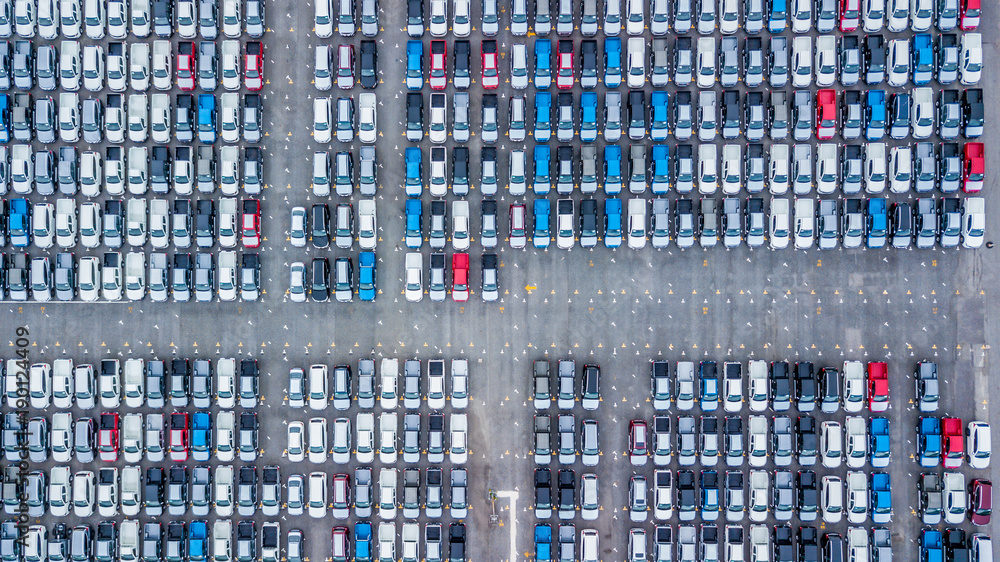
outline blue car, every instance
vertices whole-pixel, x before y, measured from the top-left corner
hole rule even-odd
[[[550,209],[551,205],[549,199],[535,199],[533,205],[534,230],[533,237],[533,244],[535,248],[544,249],[548,247],[550,243]]]
[[[188,558],[193,562],[207,560],[208,556],[207,539],[208,541],[208,529],[206,521],[191,521],[188,531]]]
[[[405,242],[408,248],[417,249],[421,247],[423,239],[422,234],[422,202],[418,199],[408,199],[405,204]]]
[[[670,157],[669,146],[664,144],[658,144],[652,146],[651,155],[651,166],[650,175],[652,179],[651,187],[654,194],[664,194],[668,192],[670,185]]]
[[[771,0],[768,15],[768,29],[770,33],[781,33],[785,30],[787,23],[787,5],[786,0]]]
[[[535,95],[535,123],[533,135],[536,142],[547,142],[551,136],[551,94],[548,92],[537,92]]]
[[[592,142],[596,140],[598,126],[597,121],[597,109],[598,105],[597,94],[594,92],[585,92],[581,94],[580,111],[581,126],[580,135],[581,142]]]
[[[620,247],[623,238],[622,229],[622,201],[618,198],[609,197],[605,199],[605,232],[604,241],[607,248],[615,248]]]
[[[621,193],[623,182],[622,178],[621,155],[621,148],[617,145],[606,145],[604,153],[604,190],[607,195],[615,195]]]
[[[918,452],[920,466],[929,468],[938,466],[941,458],[941,427],[940,420],[935,417],[920,417],[917,426]]]
[[[29,246],[31,242],[32,226],[31,206],[27,199],[21,198],[14,198],[9,201],[8,232],[10,242],[14,247],[21,248]]]
[[[215,142],[216,138],[216,105],[215,96],[211,94],[200,94],[198,100],[198,131],[199,141],[205,144],[211,144]]]
[[[411,40],[407,42],[407,50],[406,87],[410,90],[418,91],[422,89],[423,85],[423,43],[419,40]]]
[[[609,37],[605,39],[604,48],[604,60],[605,66],[604,83],[607,88],[616,88],[620,86],[622,78],[621,49],[621,39],[617,37]]]
[[[407,197],[420,197],[422,192],[423,183],[422,176],[422,153],[420,149],[416,147],[407,147],[405,150],[405,166],[406,170],[405,189]]]
[[[211,413],[206,412],[195,412],[191,419],[191,452],[194,459],[198,461],[209,460],[212,449],[211,435],[212,431]]]
[[[872,521],[876,524],[887,524],[891,521],[892,507],[891,480],[888,474],[880,472],[875,472],[870,475],[870,481],[869,488],[871,516]]]
[[[718,472],[714,470],[703,470],[700,475],[701,506],[702,517],[707,520],[713,520],[717,517],[720,510],[720,489],[718,476]],[[711,421],[715,422],[716,418],[712,418]],[[703,417],[703,421],[709,419]]]
[[[534,146],[534,153],[533,157],[534,165],[534,173],[533,190],[538,195],[545,195],[551,190],[551,155],[550,146],[543,144],[539,144]]]
[[[885,135],[886,121],[886,95],[884,90],[868,90],[865,99],[865,136],[867,140],[872,141],[880,140]]]
[[[548,39],[539,39],[535,41],[534,49],[535,61],[535,72],[534,81],[536,89],[548,89],[551,84],[551,41]]]
[[[377,289],[376,270],[376,260],[375,253],[370,251],[362,251],[359,256],[359,296],[362,301],[374,301],[376,296]]]
[[[651,122],[650,136],[653,141],[662,141],[667,139],[669,128],[669,100],[667,92],[657,90],[652,92],[650,100],[651,104],[650,109],[650,124]]]
[[[700,398],[700,408],[704,411],[711,411],[717,409],[719,400],[719,381],[718,376],[717,363],[713,361],[702,361],[699,366]]]
[[[887,203],[885,198],[869,198],[867,204],[866,244],[868,248],[876,249],[884,247],[887,236],[888,224]]]
[[[933,78],[935,66],[934,58],[934,50],[931,35],[926,33],[914,35],[912,39],[911,54],[911,66],[913,69],[913,81],[915,85],[920,86],[928,84]]]
[[[0,143],[6,143],[10,141],[10,121],[9,98],[7,94],[0,94]]]
[[[354,556],[354,560],[373,560],[372,537],[372,528],[370,523],[366,522],[357,522],[354,526],[354,537],[355,541]]]
[[[878,468],[883,468],[887,466],[891,457],[890,448],[889,419],[882,417],[874,417],[869,420],[869,442],[870,462],[873,467]]]
[[[943,535],[941,531],[933,529],[925,529],[921,531],[921,562],[944,562]]]

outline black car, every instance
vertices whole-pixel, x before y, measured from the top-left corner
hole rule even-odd
[[[818,479],[816,473],[810,470],[802,470],[797,473],[797,480],[796,485],[797,493],[796,504],[799,510],[799,518],[803,520],[811,519],[815,519],[818,511],[819,499]]]
[[[462,523],[451,523],[449,527],[449,562],[465,562],[466,558],[466,526]]]
[[[257,547],[256,528],[253,521],[242,520],[238,523],[236,534],[236,560],[242,562],[257,560]]]
[[[810,457],[815,458],[818,450],[818,440],[816,420],[811,416],[799,416],[796,422],[796,450],[800,459],[803,457]],[[805,464],[800,460],[800,464]]]
[[[725,90],[723,93],[723,99],[721,109],[722,135],[726,139],[735,139],[741,134],[742,130],[740,112],[739,92],[734,90]]]
[[[258,474],[256,466],[244,466],[239,469],[237,479],[237,499],[239,514],[245,517],[252,515],[257,503]],[[242,426],[242,415],[241,417],[241,428]]]
[[[150,172],[149,176],[150,188],[154,193],[163,194],[168,193],[172,178],[171,170],[172,158],[169,148],[161,146],[154,146],[151,151]]]
[[[246,453],[252,453],[255,457],[258,446],[258,422],[256,414],[252,412],[244,412],[240,414],[239,427],[239,447],[241,460],[254,460],[251,458],[247,458]]]
[[[330,298],[330,267],[328,258],[323,257],[321,258],[313,258],[311,272],[311,282],[310,286],[312,298],[314,302],[327,302]]]
[[[94,560],[97,562],[110,562],[117,560],[118,550],[118,531],[116,522],[112,521],[103,521],[98,524],[94,546]]]
[[[798,558],[800,562],[819,562],[819,553],[818,532],[816,528],[809,526],[800,526],[798,532]]]
[[[424,5],[423,0],[407,0],[407,31],[409,36],[414,37],[419,37],[423,35],[424,31]]]
[[[469,151],[467,147],[455,147],[452,151],[452,190],[455,195],[468,195],[470,181],[469,174]]]
[[[955,528],[949,528],[944,531],[944,541],[946,549],[946,560],[949,562],[967,562],[970,560],[967,540],[965,531]]]
[[[377,60],[378,61],[376,42],[373,40],[362,40],[360,46],[360,82],[362,87],[366,89],[376,89],[378,82]]]
[[[825,533],[822,538],[821,542],[821,546],[823,553],[823,560],[830,562],[843,562],[845,558],[844,555],[844,538],[838,533]]]
[[[576,479],[574,471],[570,469],[560,469],[557,476],[558,496],[558,507],[561,519],[573,517],[576,505],[575,494],[576,491],[575,486]]]
[[[170,0],[153,0],[152,5],[152,20],[154,32],[159,38],[168,38],[173,34],[174,22],[173,6],[174,2]]]
[[[892,211],[890,215],[890,240],[894,248],[910,248],[913,231],[913,210],[909,203],[905,202],[901,202],[892,204]]]
[[[187,536],[185,523],[181,521],[172,521],[167,524],[166,543],[166,553],[165,557],[167,562],[175,562],[187,560],[187,543],[186,538]]]
[[[901,139],[909,135],[910,128],[911,96],[907,93],[894,93],[889,97],[888,112],[888,123],[890,136],[895,139]]]
[[[695,485],[695,475],[693,471],[689,470],[678,470],[676,482],[677,484],[677,494],[678,508],[680,513],[689,513],[693,514],[697,508],[697,501]]]
[[[175,253],[173,261],[173,265],[171,289],[176,301],[186,301],[190,299],[193,275],[193,261],[190,253]]]
[[[580,83],[583,88],[592,88],[596,86],[598,81],[598,66],[597,41],[592,39],[588,39],[581,42],[581,52],[580,56],[581,72]]]
[[[678,198],[675,203],[674,216],[674,230],[675,234],[681,233],[685,224],[689,224],[693,230],[695,223],[693,204],[693,200],[686,198]],[[692,232],[692,236],[697,235],[697,232]]]
[[[628,118],[629,122],[628,133],[630,139],[635,140],[641,140],[645,135],[646,130],[645,117],[646,110],[645,95],[644,90],[631,90],[628,95]]]
[[[534,474],[535,500],[535,505],[536,517],[545,518],[540,516],[551,512],[552,502],[552,492],[551,471],[547,468],[537,468]]]
[[[598,239],[598,206],[596,200],[592,198],[586,198],[581,201],[579,218],[580,228],[580,240],[581,246],[586,248],[596,246]]]
[[[406,98],[406,131],[407,139],[414,142],[421,140],[423,136],[423,120],[424,102],[422,94],[413,92],[409,92]]]
[[[124,235],[124,206],[122,200],[116,199],[105,200],[103,217],[104,225],[103,235],[105,245],[114,248],[122,247]]]
[[[171,466],[168,471],[168,476],[166,501],[170,515],[182,515],[185,511],[189,501],[189,475],[186,467],[178,466]]]
[[[772,406],[775,410],[786,410],[789,406],[791,390],[789,376],[789,366],[787,362],[783,361],[777,361],[770,364],[770,399]]]
[[[783,524],[772,527],[772,559],[776,562],[795,562],[796,558],[793,543],[793,531],[789,524]]]
[[[325,248],[329,246],[330,242],[330,213],[327,204],[314,204],[312,207],[311,221],[312,231],[312,241],[315,248]]]
[[[747,136],[754,140],[758,140],[762,139],[767,128],[767,113],[762,92],[747,92],[744,102],[744,108]],[[723,108],[725,112],[727,104],[724,103]]]
[[[839,404],[840,396],[839,372],[836,368],[828,367],[822,369],[819,376],[820,398],[821,404],[828,404],[832,405]]]
[[[471,82],[471,64],[470,60],[471,52],[471,46],[469,40],[455,40],[453,47],[454,64],[453,71],[453,83],[456,88],[463,89],[468,88]]]
[[[816,396],[816,388],[815,371],[813,363],[808,361],[796,362],[794,383],[795,397],[798,404],[797,407],[800,411],[808,411],[812,410],[815,404]]]
[[[863,49],[865,80],[868,85],[875,85],[880,83],[884,80],[886,61],[886,50],[884,37],[879,34],[874,35],[869,35],[865,37]]]
[[[195,229],[197,246],[200,248],[210,248],[214,245],[215,239],[215,210],[214,201],[209,199],[200,199],[196,203]]]
[[[193,139],[195,128],[194,121],[195,103],[193,95],[189,94],[178,94],[176,101],[175,133],[178,140],[184,142],[189,142]],[[108,103],[110,109],[111,97],[109,94]],[[122,103],[119,98],[118,103]]]
[[[983,132],[984,122],[984,113],[983,92],[981,88],[965,89],[962,94],[963,114],[962,126],[963,128],[963,135],[967,138],[977,138],[981,136]]]
[[[239,389],[240,406],[244,408],[251,408],[255,406],[257,401],[259,384],[259,366],[256,359],[242,359],[240,363]]]
[[[172,405],[177,406],[186,406],[190,393],[190,365],[188,359],[175,359],[171,361],[171,368],[169,388],[170,398]]]

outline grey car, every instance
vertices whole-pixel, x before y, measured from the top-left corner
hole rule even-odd
[[[50,91],[57,89],[59,85],[59,79],[58,58],[56,47],[52,45],[40,45],[37,50],[36,66],[35,71],[38,82],[38,86],[43,90]]]
[[[45,97],[35,100],[34,113],[34,127],[36,136],[39,141],[43,143],[54,143],[57,137],[55,101],[52,98]]]
[[[826,199],[820,200],[816,216],[816,225],[819,249],[824,250],[836,249],[840,239],[838,209],[838,202],[835,200]]]

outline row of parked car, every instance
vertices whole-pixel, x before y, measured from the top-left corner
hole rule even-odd
[[[81,300],[87,302],[101,301],[143,300],[148,293],[151,300],[164,302],[171,293],[175,302],[210,302],[216,297],[222,301],[234,301],[238,296],[244,301],[256,301],[260,294],[260,258],[258,253],[243,253],[239,262],[235,251],[221,251],[217,260],[210,254],[174,254],[172,267],[165,253],[149,254],[147,278],[147,258],[142,252],[128,252],[124,258],[120,252],[104,252],[102,256],[83,256],[78,261],[72,253],[58,253],[53,264],[48,256],[32,257],[27,253],[0,254],[0,297],[21,302],[32,300],[37,302]]]
[[[376,437],[375,415],[369,412],[358,413],[355,424],[348,418],[337,418],[333,424],[333,447],[328,446],[327,434],[328,420],[324,418],[311,418],[307,425],[300,421],[289,421],[287,431],[287,458],[292,462],[302,462],[308,457],[309,463],[320,464],[327,463],[330,458],[334,464],[348,464],[353,456],[360,463],[373,463],[377,452],[380,464],[394,465],[401,456],[404,463],[418,463],[424,453],[430,463],[444,463],[446,451],[449,462],[456,465],[465,465],[468,457],[468,424],[466,413],[451,414],[448,426],[449,441],[445,441],[445,416],[436,412],[428,415],[426,426],[422,421],[422,415],[418,413],[408,413],[403,416],[403,440],[400,448],[398,415],[394,412],[383,412],[378,419],[378,444],[376,448]]]
[[[939,35],[936,46],[931,34],[923,33],[908,39],[886,39],[881,35],[853,36],[822,35],[815,38],[808,36],[794,36],[789,47],[788,37],[771,36],[766,49],[760,37],[746,37],[741,48],[737,37],[703,38],[676,37],[671,59],[666,39],[654,39],[647,55],[647,40],[641,37],[628,38],[623,56],[622,40],[616,37],[605,38],[600,55],[597,40],[585,39],[577,47],[573,39],[560,39],[557,44],[556,69],[552,70],[552,42],[548,39],[535,39],[530,71],[528,45],[520,42],[511,44],[509,81],[514,90],[526,89],[531,82],[538,90],[548,90],[554,78],[557,89],[571,89],[578,83],[585,91],[602,83],[607,88],[619,88],[623,82],[631,89],[642,89],[648,82],[655,87],[667,86],[672,80],[677,87],[687,87],[694,83],[700,88],[735,87],[741,82],[751,89],[765,84],[771,88],[820,86],[854,86],[863,80],[868,87],[886,82],[890,87],[923,86],[936,79],[943,85],[959,81],[964,85],[976,85],[981,77],[983,62],[982,37],[977,33]],[[449,82],[446,40],[430,40],[429,64],[425,62],[426,48],[421,40],[410,40],[407,45],[406,87],[410,90],[421,90],[426,80],[433,91],[445,89]],[[457,89],[467,89],[471,82],[469,41],[456,41],[453,59],[453,83]],[[496,89],[499,79],[494,40],[482,41],[482,84],[485,89]],[[353,58],[339,58],[338,85],[347,89],[353,85]]]
[[[377,243],[377,218],[375,199],[362,199],[357,202],[357,215],[353,203],[340,203],[335,206],[332,226],[329,205],[322,203],[313,205],[307,214],[306,207],[292,207],[289,231],[290,241],[293,247],[305,247],[310,240],[314,248],[330,248],[331,242],[341,249],[352,249],[356,234],[359,247],[363,250],[375,250]]]
[[[827,200],[772,198],[768,206],[761,197],[712,199],[703,197],[697,204],[689,198],[628,199],[626,214],[621,198],[606,198],[601,218],[597,199],[557,199],[554,226],[551,200],[538,198],[531,203],[531,226],[526,205],[518,202],[509,206],[507,241],[511,248],[522,249],[529,244],[536,249],[549,249],[554,237],[558,249],[593,248],[602,240],[607,248],[618,248],[625,242],[630,249],[643,249],[649,240],[653,248],[666,248],[673,242],[682,249],[696,246],[736,248],[745,243],[751,248],[769,246],[773,250],[790,248],[793,241],[795,249],[879,248],[920,249],[964,247],[977,248],[984,244],[985,206],[983,198],[919,198],[913,206],[907,202],[889,204],[885,198]],[[412,199],[407,201],[405,242],[410,249],[420,249],[427,239],[432,249],[444,249],[450,236],[453,249],[467,248],[471,227],[464,202],[453,202],[451,228],[448,224],[448,205],[442,200],[431,201],[430,228],[424,230],[422,202]],[[500,231],[496,202],[486,199],[481,206],[480,241],[484,248],[496,248]]]
[[[919,508],[923,524],[929,525],[939,525],[943,519],[946,524],[957,525],[963,523],[967,515],[981,520],[985,516],[987,524],[991,513],[991,481],[975,478],[966,486],[966,476],[960,472],[945,471],[941,473],[921,473],[918,480]]]
[[[193,91],[196,86],[204,91],[213,92],[221,85],[226,90],[239,90],[243,87],[251,91],[260,91],[263,85],[263,47],[260,41],[249,41],[242,47],[239,40],[224,40],[218,50],[215,41],[201,41],[196,48],[194,41],[181,42],[177,44],[176,79],[174,83],[173,47],[168,40],[156,40],[151,44],[143,42],[111,42],[106,45],[96,44],[81,46],[79,41],[62,41],[58,47],[53,44],[37,45],[33,51],[32,41],[20,40],[13,42],[0,40],[0,91],[12,87],[27,92],[36,86],[46,91],[60,89],[74,93],[82,89],[97,93],[107,88],[112,92],[124,92],[130,88],[143,93],[152,86],[158,90],[170,90],[175,86],[184,91]]]
[[[670,562],[675,549],[680,560],[697,560],[700,553],[702,560],[720,560],[724,554],[726,560],[749,560],[753,562],[789,562],[796,561],[807,562],[874,559],[892,562],[892,532],[885,528],[873,528],[870,532],[864,528],[853,526],[847,528],[846,536],[836,532],[819,532],[816,527],[806,525],[794,530],[789,524],[769,525],[751,525],[748,532],[742,525],[727,525],[721,530],[717,524],[703,524],[698,527],[691,524],[682,524],[675,529],[670,525],[656,525],[650,541],[644,528],[629,529],[626,562],[649,561],[650,552],[655,562]],[[976,544],[989,543],[989,536],[977,534],[981,541]],[[589,562],[598,558],[583,558]],[[988,559],[979,557],[976,562]]]
[[[534,112],[529,114],[526,96],[511,96],[506,114],[499,116],[496,96],[489,94],[482,97],[481,122],[483,140],[490,143],[499,139],[498,118],[504,122],[508,139],[523,143],[530,135],[537,143],[570,142],[577,138],[587,144],[601,136],[610,143],[622,140],[623,125],[630,140],[666,141],[671,135],[683,142],[695,137],[702,142],[744,138],[753,142],[794,140],[801,143],[815,138],[826,142],[839,134],[846,140],[879,141],[888,138],[926,140],[935,134],[949,142],[962,137],[973,140],[982,136],[984,124],[982,89],[941,90],[936,99],[931,87],[922,87],[888,96],[884,90],[846,91],[838,97],[836,90],[824,89],[815,92],[774,90],[765,97],[763,92],[722,91],[721,102],[717,91],[697,91],[697,111],[693,94],[684,90],[673,95],[661,90],[653,91],[647,105],[645,91],[628,91],[625,117],[622,112],[622,95],[618,92],[605,93],[602,113],[596,92],[584,92],[578,96],[564,91],[556,95],[555,123],[553,117],[551,93],[541,91],[534,96]],[[469,140],[470,119],[469,96],[466,92],[454,93],[450,111],[446,93],[431,93],[429,119],[425,120],[424,95],[410,92],[406,99],[406,135],[409,141],[421,142],[426,134],[433,144],[442,144],[450,137],[461,144]]]
[[[11,190],[18,195],[27,195],[34,191],[41,195],[61,194],[71,196],[79,193],[87,197],[98,197],[103,191],[112,196],[131,195],[143,195],[148,189],[157,194],[165,194],[172,190],[178,195],[191,195],[196,187],[200,193],[211,193],[217,188],[226,196],[236,196],[241,190],[250,195],[258,195],[263,187],[263,151],[258,147],[222,146],[217,154],[212,146],[187,147],[133,146],[126,150],[122,147],[107,147],[103,155],[97,151],[87,151],[80,154],[74,146],[60,146],[56,154],[48,150],[31,151],[31,146],[18,144],[11,149],[0,145],[0,194]]]
[[[961,467],[964,459],[973,469],[985,469],[989,467],[991,455],[991,447],[990,424],[979,421],[970,421],[964,428],[960,418],[950,417],[935,417],[926,416],[919,418],[916,426],[917,456],[921,467],[933,468],[942,465],[947,469],[956,469]]]
[[[432,301],[444,301],[450,289],[451,299],[456,302],[467,302],[471,291],[470,258],[469,253],[453,253],[451,260],[451,274],[449,283],[445,254],[439,253],[431,254],[429,270],[425,269],[425,260],[423,254],[416,252],[408,252],[405,257],[404,268],[404,295],[408,302],[420,302],[425,294],[424,283],[425,270],[429,273],[427,281],[427,291]],[[486,253],[481,256],[480,295],[485,302],[498,301],[500,286],[497,253]]]
[[[58,409],[92,410],[99,402],[102,408],[109,409],[150,407],[163,409],[168,403],[175,408],[187,407],[190,401],[195,408],[207,409],[215,402],[222,409],[233,409],[239,403],[240,408],[254,408],[259,400],[259,368],[256,359],[243,359],[238,362],[232,358],[223,358],[213,361],[209,359],[173,359],[169,361],[132,358],[122,362],[117,359],[101,360],[99,373],[91,363],[74,364],[73,359],[57,359],[50,364],[45,362],[32,364],[26,371],[17,359],[8,359],[5,365],[0,362],[3,386],[3,396],[12,407],[19,398],[18,389],[27,387],[31,409],[46,409],[51,405]],[[7,454],[15,454],[17,450],[9,449]]]
[[[330,401],[336,410],[348,410],[355,401],[360,408],[373,409],[377,400],[382,409],[396,410],[401,400],[403,407],[409,410],[419,410],[423,402],[432,410],[443,410],[449,402],[454,409],[465,409],[468,405],[468,361],[464,359],[452,359],[450,366],[450,392],[446,392],[445,360],[435,359],[427,361],[426,388],[424,388],[421,361],[417,359],[406,359],[403,364],[403,393],[399,393],[399,360],[392,358],[382,358],[377,377],[374,359],[362,359],[358,360],[356,390],[353,381],[353,370],[349,364],[337,364],[333,370],[333,394],[329,393],[329,367],[324,364],[313,364],[306,370],[296,367],[289,370],[287,397],[288,407],[299,409],[308,408],[315,411],[325,410]]]
[[[339,302],[352,302],[356,292],[363,303],[374,301],[378,293],[377,278],[377,261],[374,251],[361,251],[358,257],[358,272],[356,278],[354,272],[354,260],[349,257],[340,257],[335,259],[331,271],[330,260],[324,256],[311,259],[311,273],[304,262],[292,262],[289,271],[289,297],[292,302],[305,302],[308,295],[313,302],[327,302],[334,298]]]
[[[55,142],[96,144],[106,139],[112,144],[133,143],[144,143],[150,139],[157,144],[165,144],[175,140],[190,143],[196,136],[201,144],[214,144],[217,135],[226,143],[246,142],[258,143],[262,136],[262,102],[259,94],[242,95],[234,92],[220,93],[218,107],[214,94],[199,94],[196,107],[194,96],[186,94],[176,95],[176,109],[168,93],[130,94],[126,100],[121,94],[108,94],[106,106],[98,98],[87,98],[81,104],[77,92],[59,94],[58,103],[50,97],[34,99],[29,93],[0,94],[0,136],[6,143],[12,139],[28,143],[34,138],[47,145]]]
[[[794,33],[807,33],[814,27],[820,33],[857,31],[859,27],[870,34],[885,29],[894,33],[906,31],[925,32],[936,26],[939,31],[949,31],[959,27],[966,31],[978,27],[981,10],[979,0],[916,0],[893,0],[862,5],[859,1],[822,0],[814,4],[809,0],[748,1],[692,2],[688,0],[610,0],[599,4],[597,0],[574,2],[570,0],[511,0],[508,28],[514,36],[536,35],[548,35],[554,27],[558,36],[571,36],[578,28],[584,37],[596,36],[600,29],[605,35],[618,36],[624,30],[630,36],[643,35],[647,28],[653,36],[690,33],[696,27],[699,34],[712,34],[718,29],[725,35],[736,33],[741,26],[747,34],[758,34],[765,28],[772,34],[780,34],[789,29]],[[471,15],[471,0],[430,0],[430,35],[443,38],[450,30],[457,37],[469,36],[470,19],[478,19],[483,35],[495,37],[501,26],[501,12],[498,0],[486,0],[480,3],[481,11],[476,18]],[[407,34],[412,37],[422,37],[426,26],[425,0],[407,0]],[[352,0],[339,0],[342,20],[348,22],[342,35],[353,34],[354,9]],[[316,8],[316,23],[324,22],[326,36],[332,33],[329,4]],[[377,3],[367,1],[362,8],[362,18],[369,18],[376,26],[371,28],[373,35],[377,29]],[[449,4],[452,15],[449,27]]]
[[[252,38],[261,38],[265,31],[265,9],[263,0],[196,0],[152,0],[54,0],[0,0],[0,37],[7,38],[15,34],[19,37],[29,39],[38,35],[41,39],[54,40],[60,36],[71,39],[78,39],[85,33],[89,39],[98,40],[105,38],[124,39],[131,33],[135,38],[147,38],[151,33],[160,38],[170,38],[175,31],[183,38],[193,38],[199,33],[203,39],[217,39],[220,31],[228,38],[238,38],[244,31]]]
[[[374,144],[378,136],[377,122],[377,102],[375,94],[370,92],[358,94],[358,111],[355,117],[355,105],[353,97],[340,97],[335,100],[327,97],[318,97],[313,100],[314,119],[313,134],[313,141],[320,143],[330,143],[335,137],[337,141],[344,143],[353,142],[356,133],[361,143]]]
[[[0,200],[0,226],[6,226],[6,233],[0,233],[0,245],[8,238],[13,247],[19,249],[31,246],[45,250],[56,245],[61,249],[73,248],[79,242],[85,248],[97,248],[102,242],[110,248],[120,248],[127,244],[134,248],[142,248],[149,240],[154,250],[167,248],[171,241],[178,250],[193,246],[201,250],[213,249],[217,240],[221,248],[235,248],[239,239],[245,248],[258,248],[261,241],[261,221],[260,202],[255,199],[243,199],[239,225],[236,198],[221,198],[217,210],[215,201],[206,199],[198,200],[176,199],[170,204],[164,199],[107,200],[103,206],[94,202],[83,202],[78,209],[73,199],[58,199],[55,203],[36,203],[32,206],[25,199],[15,198],[8,201]]]

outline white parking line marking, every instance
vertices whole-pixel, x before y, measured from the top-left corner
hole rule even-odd
[[[499,498],[510,498],[510,504],[509,510],[510,516],[510,553],[508,562],[515,562],[518,560],[516,547],[517,525],[517,517],[516,502],[519,496],[518,491],[497,491],[495,495]]]

